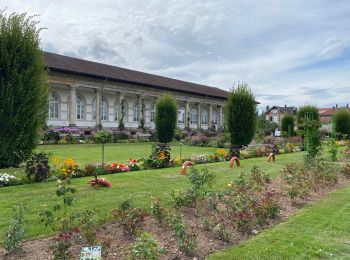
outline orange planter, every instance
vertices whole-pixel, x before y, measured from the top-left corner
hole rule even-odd
[[[232,157],[229,163],[231,169],[232,167],[233,169],[234,163],[235,161],[238,168],[239,166],[240,168],[240,162],[239,158],[235,157]]]
[[[270,153],[268,158],[268,162],[271,162],[271,158],[273,163],[274,161],[275,163],[275,154],[274,153]]]
[[[192,166],[193,167],[194,166],[193,162],[189,161],[185,161],[182,166],[181,173],[182,175],[186,174],[186,170],[188,166]]]

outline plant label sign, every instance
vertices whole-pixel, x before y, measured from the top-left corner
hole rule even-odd
[[[101,246],[95,246],[93,247],[83,247],[81,250],[81,255],[80,260],[101,260]]]

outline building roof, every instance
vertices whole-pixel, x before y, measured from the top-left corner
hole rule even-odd
[[[297,110],[297,108],[295,107],[291,107],[283,106],[285,107],[277,106],[272,106],[272,107],[268,109],[265,113],[265,114],[269,112],[273,109],[277,109],[283,113],[288,113],[292,114],[296,112]]]
[[[83,76],[112,81],[142,86],[156,88],[171,91],[176,91],[185,93],[217,98],[223,99],[227,99],[229,92],[218,88],[184,81],[165,77],[142,72],[123,68],[104,64],[85,60],[61,55],[48,52],[44,52],[44,60],[45,64],[51,71]]]
[[[350,111],[350,109],[346,107],[340,107],[338,108],[319,108],[319,111],[320,117],[326,117],[332,116],[336,113],[335,112],[341,109],[346,109]]]

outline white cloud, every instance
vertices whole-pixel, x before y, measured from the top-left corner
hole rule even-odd
[[[31,14],[40,14],[41,25],[48,28],[42,34],[43,48],[46,50],[144,71],[218,87],[228,90],[234,82],[245,81],[251,85],[262,105],[285,105],[298,105],[310,102],[321,106],[334,102],[350,102],[350,97],[343,93],[337,94],[338,90],[350,87],[350,79],[346,76],[350,68],[349,62],[340,64],[336,61],[347,54],[350,44],[348,37],[350,33],[350,1],[331,2],[326,0],[314,1],[291,0],[278,2],[274,1],[190,0],[118,0],[110,1],[74,0],[47,1],[37,0],[3,0],[1,5],[8,6],[8,12],[27,12]],[[325,98],[317,94],[317,89],[332,89]]]

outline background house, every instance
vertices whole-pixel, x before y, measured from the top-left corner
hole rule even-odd
[[[265,117],[265,119],[276,123],[280,126],[281,126],[281,122],[284,115],[289,114],[291,114],[296,115],[297,111],[297,108],[295,107],[287,107],[287,105],[283,106],[285,107],[276,106],[272,106],[271,109],[268,105],[266,108]]]
[[[321,125],[321,129],[326,132],[329,133],[332,131],[332,118],[336,111],[340,109],[347,109],[350,111],[348,103],[347,106],[343,107],[338,107],[338,105],[334,106],[336,107],[328,108],[319,108],[320,119]]]

